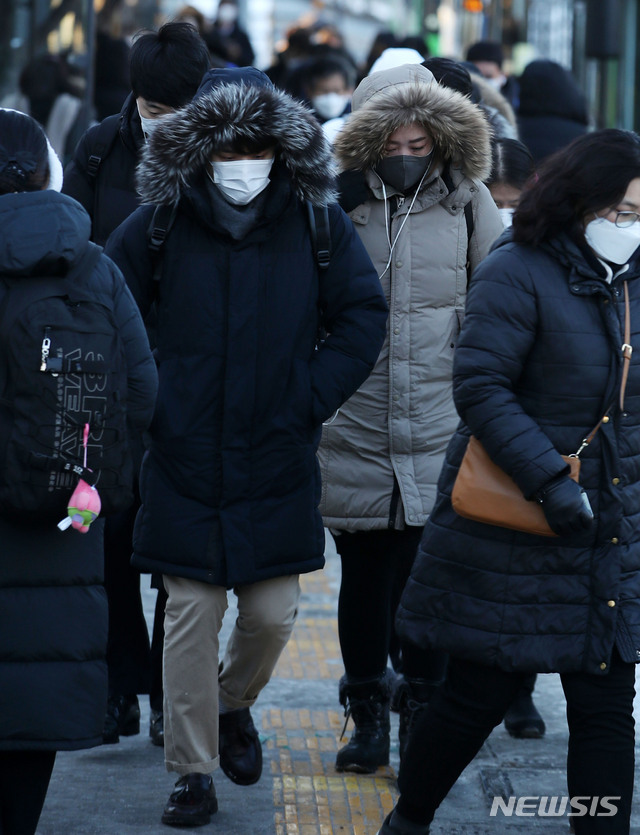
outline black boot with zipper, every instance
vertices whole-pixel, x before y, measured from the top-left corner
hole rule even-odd
[[[390,696],[389,683],[386,674],[377,677],[366,679],[351,679],[344,675],[340,682],[339,696],[341,705],[344,707],[346,720],[343,735],[349,718],[353,719],[355,729],[348,744],[338,751],[336,759],[336,770],[360,773],[373,773],[378,767],[389,765],[390,733],[389,706]]]

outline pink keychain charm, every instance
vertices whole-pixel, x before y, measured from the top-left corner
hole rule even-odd
[[[94,486],[88,484],[84,479],[80,479],[69,501],[67,510],[68,514],[58,525],[59,530],[66,530],[69,526],[83,533],[87,532],[91,523],[98,517],[101,509],[101,502],[98,492]],[[84,458],[83,467],[87,469],[87,447],[90,426],[86,423],[83,434]]]

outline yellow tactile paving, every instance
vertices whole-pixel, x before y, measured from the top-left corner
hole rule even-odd
[[[266,737],[265,748],[270,752],[276,835],[375,835],[381,822],[393,806],[396,795],[395,774],[391,768],[381,769],[374,775],[341,774],[335,771],[335,753],[344,742],[339,739],[344,723],[342,712],[337,710],[288,709],[283,708],[262,711],[262,731]],[[335,606],[315,602],[314,596],[332,595],[330,578],[321,571],[301,577],[302,590],[307,600],[313,600],[313,617],[305,617],[303,608],[291,639],[276,668],[274,678],[316,680],[329,679],[338,680],[343,671],[338,640]]]

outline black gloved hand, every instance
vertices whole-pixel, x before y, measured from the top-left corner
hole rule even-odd
[[[563,475],[547,483],[538,493],[536,497],[541,504],[546,519],[553,532],[561,536],[565,536],[588,529],[593,523],[593,513],[589,504],[586,492],[579,484],[568,477]]]

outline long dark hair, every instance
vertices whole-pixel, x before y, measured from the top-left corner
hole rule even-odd
[[[45,188],[49,181],[48,145],[45,133],[35,119],[20,112],[0,109],[0,195],[14,192],[35,191]]]
[[[586,215],[616,205],[624,195],[629,182],[640,175],[640,137],[630,130],[606,129],[583,135],[545,161],[539,168],[537,180],[524,191],[513,219],[513,240],[535,245],[565,232],[579,244],[584,240],[583,221]]]

